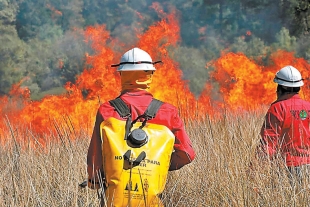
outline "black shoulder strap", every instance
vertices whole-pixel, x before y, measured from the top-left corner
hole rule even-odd
[[[117,110],[117,111],[122,118],[127,118],[125,128],[125,135],[124,139],[126,140],[129,133],[133,124],[137,122],[137,120],[138,120],[143,117],[144,119],[140,128],[143,128],[148,120],[152,119],[155,117],[158,110],[161,106],[163,103],[163,102],[156,99],[153,99],[146,110],[142,115],[138,117],[132,122],[131,113],[129,108],[128,107],[120,97],[118,97],[115,99],[108,102]]]
[[[131,114],[129,109],[128,107],[120,97],[117,97],[116,99],[109,101],[110,103],[117,111],[122,118],[127,117]],[[153,99],[144,113],[145,116],[149,119],[151,119],[155,117],[157,112],[163,103],[163,102],[157,99]]]
[[[133,124],[137,122],[140,118],[144,118],[144,120],[139,128],[141,128],[141,129],[145,126],[147,121],[154,118],[155,117],[157,112],[163,103],[163,102],[153,98],[151,102],[148,107],[144,113],[145,114],[143,114],[138,117],[132,122]]]
[[[151,119],[155,117],[157,112],[163,103],[162,101],[155,99],[153,99],[147,109],[144,114],[145,114],[145,116],[149,119]]]
[[[109,102],[117,111],[122,118],[127,118],[126,120],[125,131],[124,140],[126,140],[132,126],[132,121],[131,114],[130,110],[123,100],[119,97],[115,98],[117,99],[111,100]]]
[[[115,98],[117,99],[111,100],[109,102],[117,111],[122,118],[123,118],[127,117],[131,115],[130,110],[128,107],[120,97]]]

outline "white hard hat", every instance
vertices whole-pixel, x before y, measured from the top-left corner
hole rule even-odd
[[[117,71],[132,71],[147,70],[151,70],[155,71],[156,70],[154,66],[154,64],[161,62],[162,61],[159,61],[153,62],[152,59],[148,53],[138,48],[133,48],[125,53],[121,58],[121,60],[119,64],[115,64],[111,66],[114,67],[118,67]]]
[[[276,75],[274,79],[274,82],[279,84],[280,85],[288,87],[300,87],[304,85],[303,80],[300,73],[297,69],[292,66],[286,66],[284,67],[276,73]]]

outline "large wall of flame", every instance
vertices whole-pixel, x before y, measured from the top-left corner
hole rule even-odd
[[[304,59],[294,57],[294,53],[279,51],[273,54],[268,66],[261,65],[240,53],[224,53],[219,59],[215,60],[213,65],[214,69],[211,73],[212,81],[205,83],[205,89],[197,100],[189,89],[187,81],[182,79],[182,72],[177,64],[169,55],[169,47],[177,47],[181,40],[178,21],[174,13],[164,15],[163,19],[150,27],[147,31],[137,34],[139,41],[132,45],[132,47],[139,47],[149,53],[154,61],[162,60],[164,64],[157,64],[150,91],[154,94],[154,97],[170,103],[178,107],[183,118],[197,118],[201,115],[212,115],[222,108],[230,110],[252,110],[259,105],[267,105],[275,100],[276,84],[272,81],[277,70],[286,65],[292,65],[300,70],[305,80],[306,85],[309,78],[309,65]],[[0,140],[5,139],[4,134],[11,128],[22,127],[41,134],[49,133],[55,130],[55,126],[60,123],[76,131],[84,130],[91,134],[96,112],[100,104],[119,95],[120,91],[120,78],[115,68],[110,67],[113,63],[118,63],[123,52],[129,50],[128,46],[124,46],[111,37],[105,26],[96,26],[85,29],[85,40],[94,48],[94,54],[85,54],[87,66],[83,73],[78,76],[75,83],[67,83],[65,87],[68,93],[57,96],[47,96],[39,101],[29,101],[29,90],[18,87],[20,83],[13,87],[10,96],[1,97],[2,107],[0,111],[3,118],[0,122],[1,136]],[[309,99],[309,87],[302,88],[302,97]]]
[[[230,110],[236,110],[240,108],[248,110],[254,109],[262,105],[267,105],[276,99],[276,89],[277,85],[273,82],[276,72],[285,66],[292,65],[300,71],[305,82],[306,86],[302,87],[301,96],[307,100],[309,97],[309,87],[307,87],[307,80],[309,79],[309,65],[305,59],[294,57],[294,53],[282,51],[279,50],[272,55],[270,61],[270,65],[265,66],[257,64],[255,61],[250,59],[243,54],[230,53],[224,54],[217,60],[214,63],[215,70],[211,74],[212,78],[218,83],[222,101]]]

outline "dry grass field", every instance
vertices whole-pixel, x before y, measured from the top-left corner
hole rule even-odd
[[[201,207],[206,206],[214,207],[221,206],[225,207],[278,206],[310,206],[309,188],[305,186],[299,189],[292,189],[285,173],[285,168],[277,166],[267,162],[263,164],[254,160],[255,149],[259,139],[259,133],[264,114],[263,109],[262,112],[241,112],[237,114],[224,114],[220,120],[212,120],[206,117],[204,121],[186,121],[186,127],[194,145],[197,155],[196,159],[189,165],[178,171],[170,172],[166,188],[163,194],[163,201],[166,207]],[[35,136],[30,133],[26,133],[17,127],[9,126],[10,130],[0,146],[0,206],[9,207],[23,206],[27,207],[64,206],[98,206],[97,191],[77,186],[86,178],[86,155],[89,139],[88,135],[79,134],[75,140],[71,140],[69,133],[61,132],[53,137],[46,137],[46,140],[55,140],[49,142],[44,146],[39,145],[35,148],[29,146],[27,140],[36,140]],[[253,170],[249,170],[249,162],[253,162]]]

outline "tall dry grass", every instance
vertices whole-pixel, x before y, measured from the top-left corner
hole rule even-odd
[[[253,159],[256,147],[259,140],[259,133],[264,114],[263,112],[241,112],[237,114],[224,113],[220,120],[213,120],[207,117],[202,121],[187,121],[186,126],[197,154],[196,159],[190,164],[178,171],[170,172],[166,188],[162,196],[163,201],[167,207],[178,206],[182,207],[223,206],[244,207],[257,206],[309,206],[309,189],[305,186],[299,189],[292,189],[283,167],[266,162],[262,164]],[[46,140],[52,140],[45,147],[38,144],[35,150],[27,144],[27,140],[37,140],[32,133],[19,133],[19,129],[9,126],[10,130],[5,141],[0,146],[0,181],[1,185],[0,192],[0,206],[84,206],[98,206],[97,192],[86,188],[81,188],[77,185],[86,178],[86,154],[89,141],[89,137],[80,133],[75,140],[70,139],[71,134],[60,130],[55,137],[46,137]],[[249,170],[249,162],[253,162],[253,170]],[[24,136],[25,142],[19,141]]]

